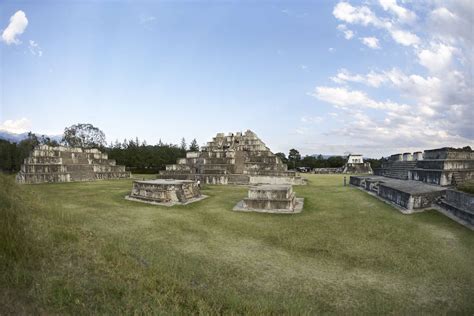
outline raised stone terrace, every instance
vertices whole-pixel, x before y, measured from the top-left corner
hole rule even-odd
[[[350,184],[365,190],[382,199],[395,205],[404,213],[410,213],[432,207],[436,202],[440,198],[445,194],[445,188],[439,186],[431,185],[422,182],[410,180],[403,180],[379,176],[350,176]]]
[[[294,172],[287,170],[287,165],[282,163],[279,157],[273,154],[270,150],[252,131],[249,130],[244,133],[239,132],[226,135],[223,133],[218,133],[206,146],[202,147],[200,152],[188,152],[186,158],[178,159],[177,164],[167,165],[165,170],[158,175],[158,178],[165,179],[200,180],[204,183],[213,184],[257,184],[261,183],[274,184],[305,184],[304,180]]]
[[[410,179],[443,186],[458,185],[470,180],[474,179],[474,152],[469,150],[456,149],[452,148],[439,148],[441,149],[425,150],[424,153],[424,159],[417,162],[416,167],[411,170],[409,174]]]
[[[108,158],[107,154],[101,152],[97,149],[89,149],[58,146],[60,147],[53,147],[45,145],[39,145],[31,153],[29,157],[25,159],[20,171],[16,177],[16,182],[25,184],[66,182],[81,181],[91,181],[105,179],[109,179],[130,178],[130,172],[126,171],[124,166],[116,165],[116,161]]]
[[[421,181],[426,183],[444,186],[458,185],[469,180],[474,179],[474,152],[470,150],[449,148],[438,148],[440,149],[425,150],[423,154],[420,152],[391,155],[387,162],[383,163],[381,168],[373,170],[376,175],[405,180],[414,180]]]

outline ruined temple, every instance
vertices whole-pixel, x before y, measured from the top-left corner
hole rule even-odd
[[[165,170],[160,172],[157,178],[168,179],[197,180],[210,184],[258,184],[262,183],[273,184],[305,184],[304,180],[293,171],[287,171],[287,165],[282,163],[281,159],[271,152],[269,148],[252,131],[248,130],[244,133],[239,132],[227,134],[219,133],[198,152],[188,152],[185,158],[178,159],[177,164],[167,165]]]
[[[38,183],[46,183],[82,181],[90,181],[102,179],[107,179],[130,178],[131,174],[125,170],[125,166],[117,165],[115,160],[109,159],[107,154],[102,152],[97,149],[88,149],[73,147],[55,147],[44,145],[39,145],[31,152],[29,157],[25,159],[20,171],[16,177],[16,182],[29,184]]]

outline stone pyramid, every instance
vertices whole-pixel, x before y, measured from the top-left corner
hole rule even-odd
[[[87,149],[61,146],[57,147],[53,147],[45,145],[41,145],[34,148],[29,157],[25,159],[20,171],[16,177],[16,182],[30,184],[34,183],[57,182],[90,181],[102,179],[107,179],[130,178],[130,172],[126,171],[124,166],[116,165],[115,160],[108,159],[108,155],[99,151],[98,149]]]

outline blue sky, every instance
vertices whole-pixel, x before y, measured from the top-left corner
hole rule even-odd
[[[178,143],[183,136],[189,141],[194,137],[202,145],[218,132],[255,131],[272,150],[285,152],[294,147],[304,154],[359,152],[369,156],[386,155],[400,151],[473,144],[472,47],[472,5],[467,1],[375,1],[290,1],[286,2],[214,1],[179,1],[171,2],[137,1],[3,1],[0,8],[1,54],[0,129],[16,132],[31,130],[38,133],[60,134],[65,127],[77,123],[92,123],[105,131],[108,141],[139,137],[152,144],[159,141]]]

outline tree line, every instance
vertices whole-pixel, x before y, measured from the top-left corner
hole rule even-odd
[[[290,149],[288,156],[281,152],[274,154],[281,159],[283,163],[287,164],[289,169],[303,168],[304,167],[312,169],[319,168],[339,168],[344,166],[347,161],[347,157],[343,156],[332,156],[325,158],[321,155],[307,155],[302,157],[298,150],[294,149]],[[377,159],[364,158],[364,162],[370,162],[372,168],[377,168],[381,167],[382,162],[387,159],[383,158]]]
[[[199,151],[199,147],[195,138],[188,145],[184,137],[179,145],[162,143],[161,139],[156,145],[150,145],[145,141],[140,141],[138,138],[114,142],[107,144],[105,140],[105,134],[98,128],[90,124],[76,124],[65,128],[61,141],[53,140],[46,136],[38,136],[29,132],[27,138],[18,143],[14,143],[4,140],[0,140],[0,171],[7,172],[18,172],[24,159],[28,157],[32,149],[36,146],[42,144],[53,146],[61,145],[74,147],[97,148],[108,154],[109,158],[117,160],[117,164],[124,165],[133,173],[156,173],[164,169],[166,165],[175,163],[177,159],[185,157],[187,151]],[[340,156],[331,156],[326,159],[322,155],[301,157],[297,149],[291,149],[287,155],[281,152],[275,154],[291,169],[305,167],[312,168],[335,168],[342,167],[346,162],[346,157]],[[380,167],[382,159],[364,159],[371,162],[372,168]]]

